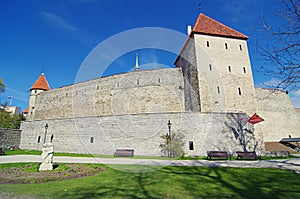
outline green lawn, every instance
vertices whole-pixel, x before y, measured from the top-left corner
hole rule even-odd
[[[14,193],[20,195],[34,196],[37,198],[114,198],[200,198],[300,198],[300,175],[287,170],[271,169],[248,169],[226,168],[204,167],[163,167],[124,165],[119,165],[114,169],[108,165],[102,165],[106,169],[94,176],[69,180],[39,184],[5,184],[0,186],[0,192]],[[134,171],[141,170],[145,171],[147,169],[153,172],[134,173]]]

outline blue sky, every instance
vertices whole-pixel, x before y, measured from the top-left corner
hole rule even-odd
[[[248,43],[254,76],[255,84],[260,87],[264,83],[271,83],[277,80],[258,71],[263,64],[259,59],[259,55],[256,53],[254,43],[262,38],[263,34],[261,30],[260,23],[263,16],[268,23],[275,26],[281,23],[274,17],[281,4],[275,0],[170,0],[51,0],[1,0],[0,5],[0,76],[7,85],[7,91],[0,95],[1,103],[8,101],[8,96],[13,96],[12,104],[19,106],[24,110],[28,105],[29,89],[42,72],[44,71],[51,88],[55,88],[74,83],[78,71],[82,63],[89,53],[101,42],[117,34],[130,29],[146,27],[157,27],[166,28],[186,34],[186,25],[194,24],[200,12],[224,24],[237,30],[250,37]],[[164,66],[173,67],[174,60],[177,55],[159,50],[147,49],[139,52],[140,64],[154,63]],[[135,52],[129,52],[113,63],[105,75],[127,71],[135,65]],[[300,91],[291,92],[292,101],[296,107],[300,107]],[[201,3],[201,11],[198,7]]]

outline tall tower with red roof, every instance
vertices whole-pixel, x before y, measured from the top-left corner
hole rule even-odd
[[[49,91],[50,89],[50,87],[48,83],[44,74],[43,72],[32,86],[30,89],[30,96],[29,103],[28,112],[26,116],[27,120],[30,120],[34,118],[35,107],[36,101],[37,96],[41,93],[45,91]]]
[[[185,44],[175,62],[175,65],[182,68],[184,77],[185,93],[185,111],[216,112],[245,112],[252,115],[256,108],[256,102],[254,84],[251,67],[247,44],[248,37],[241,33],[202,14],[200,14],[194,26],[189,34]]]

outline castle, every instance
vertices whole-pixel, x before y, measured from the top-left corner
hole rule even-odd
[[[117,148],[129,148],[134,149],[136,155],[161,155],[160,148],[162,141],[160,137],[168,132],[167,122],[172,121],[171,131],[184,134],[185,150],[188,155],[206,155],[207,150],[225,150],[232,153],[239,150],[255,151],[262,153],[266,150],[265,143],[278,143],[282,138],[293,137],[300,137],[300,112],[294,108],[286,92],[259,88],[255,88],[247,45],[247,36],[204,15],[200,14],[175,62],[176,67],[152,70],[136,70],[132,72],[103,77],[51,90],[43,73],[30,89],[29,107],[26,111],[26,121],[21,124],[21,139],[20,148],[40,150],[44,142],[52,142],[55,147],[55,151],[75,153],[107,154],[112,155]],[[247,121],[256,112],[264,121],[253,125]]]

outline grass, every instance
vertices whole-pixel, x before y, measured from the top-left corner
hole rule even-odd
[[[119,168],[115,169],[108,165],[100,165],[106,169],[94,176],[69,180],[37,184],[2,184],[0,187],[0,192],[13,193],[17,196],[19,195],[32,196],[38,198],[122,198],[300,198],[300,176],[290,171],[277,169],[231,168],[201,167],[174,167],[170,166],[166,167],[141,166],[131,165],[118,165]],[[146,168],[153,172],[133,173],[133,171],[145,171]],[[19,164],[7,164],[0,167],[15,166]]]

